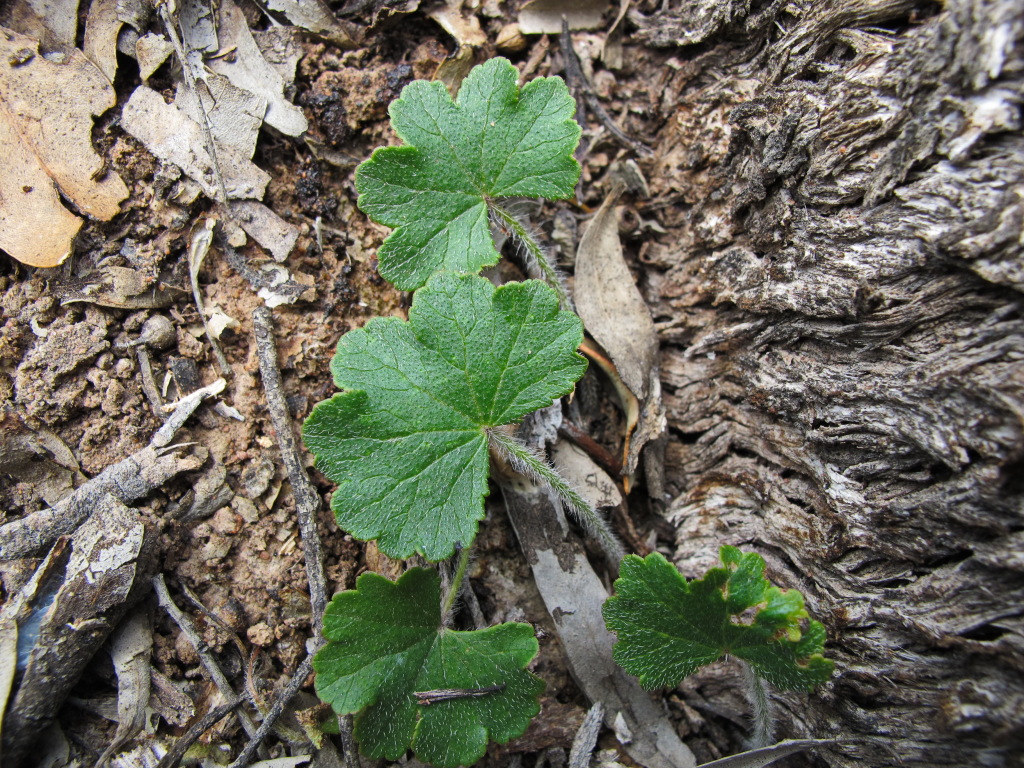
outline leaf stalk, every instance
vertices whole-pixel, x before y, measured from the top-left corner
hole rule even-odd
[[[460,547],[459,550],[457,567],[450,586],[444,600],[442,607],[442,622],[446,627],[450,620],[450,615],[457,599],[460,593],[469,562],[470,547]]]
[[[741,661],[746,691],[751,708],[753,725],[750,743],[752,750],[768,746],[773,743],[774,725],[774,707],[770,699],[767,683],[750,664]]]
[[[534,481],[545,483],[554,491],[587,533],[598,542],[611,564],[616,566],[625,555],[622,546],[602,516],[563,478],[555,471],[545,459],[511,436],[497,429],[489,429],[488,433],[490,446],[506,459],[513,469]]]
[[[515,243],[526,253],[527,269],[536,268],[544,279],[558,294],[560,306],[564,309],[574,311],[574,307],[563,277],[555,265],[548,259],[546,250],[531,230],[514,214],[491,199],[487,199],[487,204],[490,212]]]

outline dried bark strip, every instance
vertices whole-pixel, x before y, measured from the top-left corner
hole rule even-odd
[[[27,600],[16,599],[18,627],[28,635],[32,617],[42,615],[20,684],[3,723],[3,764],[17,766],[27,759],[32,745],[56,715],[72,687],[77,683],[84,669],[131,606],[146,593],[146,577],[154,565],[152,554],[157,540],[138,514],[110,495],[99,499],[88,521],[75,532],[68,547],[55,546],[56,559],[47,558],[37,571],[43,575],[29,588],[40,591]],[[45,595],[54,595],[52,604],[47,603]]]

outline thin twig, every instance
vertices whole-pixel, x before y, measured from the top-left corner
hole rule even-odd
[[[317,526],[321,500],[301,462],[283,390],[276,347],[274,342],[271,313],[266,306],[258,306],[253,313],[253,326],[259,363],[272,424],[293,491],[310,590],[314,634],[319,637],[322,633],[322,619],[327,603],[327,593],[323,553]]]
[[[562,50],[567,80],[578,88],[588,108],[597,120],[621,143],[641,156],[648,156],[653,154],[653,150],[642,142],[629,136],[619,128],[604,108],[584,74],[573,45],[567,21],[563,17],[563,27],[560,39],[560,46]]]
[[[165,420],[165,415],[162,410],[163,402],[153,376],[151,359],[145,345],[141,344],[135,349],[142,381],[142,388],[145,395],[155,416],[161,421]]]
[[[342,715],[337,718],[339,729],[339,736],[341,743],[345,768],[358,768],[358,761],[356,757],[356,748],[352,730],[352,715]]]
[[[175,435],[204,399],[222,392],[226,381],[220,379],[163,409],[173,411],[153,436],[148,446],[108,467],[50,508],[38,510],[0,527],[0,561],[32,556],[46,549],[61,535],[70,534],[87,519],[101,499],[109,492],[125,505],[145,496],[168,479],[184,471],[196,469],[201,462],[194,456],[181,457],[178,452],[185,446],[169,446]]]
[[[207,713],[204,717],[194,723],[183,736],[178,739],[171,748],[157,764],[156,768],[177,768],[187,751],[203,734],[231,712],[241,703],[245,700],[245,696],[236,696]]]
[[[196,629],[190,618],[175,604],[168,591],[163,574],[159,574],[153,577],[152,581],[159,603],[178,626],[192,645],[209,676],[225,699],[231,700],[238,696],[210,652],[209,648]],[[237,714],[246,732],[252,737],[258,730],[249,715],[240,709]]]
[[[288,683],[276,699],[266,714],[257,732],[253,734],[235,761],[230,764],[229,768],[245,768],[262,742],[271,731],[287,705],[300,689],[312,670],[313,654],[309,654],[304,660]]]

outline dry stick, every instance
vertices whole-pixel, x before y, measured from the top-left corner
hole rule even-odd
[[[352,715],[344,715],[337,718],[338,725],[343,757],[345,764],[345,768],[359,768],[355,757],[356,753],[356,748],[353,735],[352,722]]]
[[[603,723],[604,709],[602,702],[597,701],[592,706],[575,735],[568,760],[568,768],[588,768]]]
[[[174,602],[168,591],[163,574],[157,574],[152,580],[159,604],[163,607],[193,646],[203,666],[220,692],[226,699],[231,700],[238,696],[214,659],[205,641],[200,637],[191,620]],[[257,728],[249,716],[242,709],[237,713],[241,723],[251,738],[257,732]]]
[[[198,460],[177,457],[182,446],[169,446],[175,435],[204,399],[223,392],[226,381],[219,379],[213,383],[192,393],[176,403],[163,408],[173,411],[153,437],[147,447],[106,468],[51,508],[36,511],[0,527],[0,560],[10,560],[34,555],[50,546],[59,536],[73,532],[93,511],[100,499],[110,492],[125,505],[145,496],[169,479],[184,471],[198,468]]]
[[[152,370],[151,359],[145,345],[141,344],[135,349],[142,381],[142,388],[153,412],[157,419],[163,422],[165,415],[162,410],[163,402],[155,382]]]
[[[225,703],[213,709],[189,728],[184,735],[179,738],[172,747],[157,764],[155,768],[176,768],[189,748],[208,730],[237,707],[246,698],[243,696],[235,696]]]
[[[260,368],[272,424],[293,491],[310,590],[314,636],[322,636],[322,619],[327,603],[323,553],[316,523],[320,508],[320,498],[301,463],[283,391],[277,353],[272,331],[271,312],[266,306],[259,306],[253,312],[253,326]]]
[[[615,123],[604,108],[584,75],[578,58],[573,46],[568,24],[563,17],[563,27],[560,39],[560,46],[562,50],[567,80],[579,89],[588,108],[603,126],[621,143],[641,156],[648,156],[653,154],[653,150],[642,142],[632,138],[622,131]]]
[[[269,733],[289,702],[297,693],[306,679],[312,671],[313,654],[308,654],[289,682],[268,711],[259,729],[250,739],[234,762],[230,764],[229,768],[245,768],[260,745]]]

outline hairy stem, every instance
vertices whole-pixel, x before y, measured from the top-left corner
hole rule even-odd
[[[603,517],[539,455],[514,438],[496,429],[488,430],[490,446],[503,456],[516,471],[537,482],[546,483],[559,497],[587,533],[597,541],[612,564],[617,565],[624,556],[623,548]]]
[[[460,546],[459,550],[457,567],[451,583],[442,606],[442,623],[446,626],[449,620],[452,610],[461,590],[463,582],[467,569],[469,561],[470,548]]]
[[[556,290],[562,308],[573,311],[573,304],[561,273],[548,258],[545,249],[538,240],[535,234],[515,215],[492,200],[488,200],[488,206],[490,211],[504,229],[508,231],[514,243],[525,252],[528,268],[535,267],[541,274],[546,282]]]
[[[774,728],[774,707],[769,697],[767,684],[761,676],[746,662],[741,662],[747,695],[752,711],[753,724],[750,747],[754,749],[770,746],[773,742]]]

